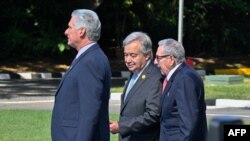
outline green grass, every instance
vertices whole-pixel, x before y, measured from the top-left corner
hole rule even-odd
[[[0,141],[51,141],[50,132],[51,114],[51,110],[20,110],[4,109],[0,109]],[[118,120],[118,114],[110,114],[110,119],[114,120]],[[111,135],[111,141],[117,141],[119,136],[115,135]]]
[[[205,99],[219,99],[217,98],[224,99],[237,99],[250,100],[250,78],[245,78],[244,81],[244,83],[240,84],[224,84],[226,85],[219,84],[221,85],[207,84],[205,82]]]
[[[51,111],[37,110],[0,110],[0,140],[3,141],[47,141],[51,140],[50,137],[50,123]]]
[[[115,93],[122,92],[124,88],[125,87],[112,87],[110,91],[112,92],[110,93]]]
[[[0,109],[0,141],[51,141],[50,134],[51,110],[24,110],[4,109]],[[110,114],[110,119],[113,120],[118,120],[119,117],[118,114]],[[111,137],[110,141],[118,141],[118,135],[112,135],[111,133]],[[245,119],[244,124],[250,124],[250,120],[246,120]],[[209,125],[211,118],[208,118],[208,125]]]

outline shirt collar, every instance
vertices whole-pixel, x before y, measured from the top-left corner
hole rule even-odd
[[[137,77],[136,81],[139,77],[137,76],[140,76],[145,69],[149,64],[151,61],[152,60],[148,60],[146,64],[143,68],[139,73],[135,73]]]
[[[81,48],[78,52],[75,58],[76,59],[88,49],[93,45],[97,43],[95,42],[93,42]]]
[[[167,76],[167,80],[171,80],[170,79],[173,74],[181,64],[181,63],[177,65],[172,69],[171,69]]]

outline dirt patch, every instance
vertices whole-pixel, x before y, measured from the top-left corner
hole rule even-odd
[[[238,68],[249,68],[250,66],[250,56],[246,56],[244,57],[229,57],[211,58],[193,58],[193,59],[196,63],[195,68],[198,69],[221,69]]]

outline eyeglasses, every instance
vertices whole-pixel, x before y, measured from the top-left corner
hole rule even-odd
[[[167,56],[172,56],[170,55],[164,55],[162,56],[156,56],[156,58],[155,58],[157,61],[158,62],[164,58],[169,57]]]

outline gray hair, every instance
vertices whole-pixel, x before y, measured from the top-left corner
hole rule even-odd
[[[127,36],[123,41],[123,47],[128,44],[134,41],[138,40],[140,42],[141,46],[141,52],[144,54],[150,54],[150,58],[151,60],[153,55],[152,50],[152,42],[150,38],[146,33],[142,32],[133,32]]]
[[[158,43],[159,46],[163,46],[164,47],[164,51],[165,55],[172,55],[177,59],[177,63],[181,63],[185,62],[185,52],[184,48],[181,43],[173,39],[162,39],[164,40],[160,40]]]
[[[98,41],[100,38],[101,28],[101,24],[97,14],[94,11],[85,9],[77,9],[72,12],[71,16],[74,16],[75,18],[75,28],[79,29],[80,28],[85,28],[86,30],[86,36],[87,36],[89,40],[94,41]]]

